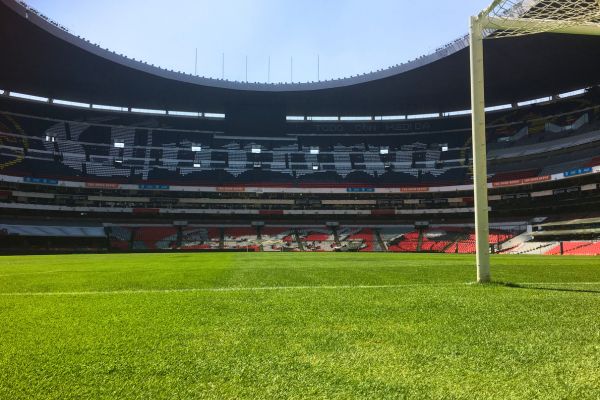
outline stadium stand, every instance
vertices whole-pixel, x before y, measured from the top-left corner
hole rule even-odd
[[[332,230],[320,228],[304,228],[296,230],[299,243],[304,251],[320,252],[333,251],[336,246]]]
[[[237,227],[235,228],[225,228],[223,231],[223,248],[231,250],[236,249],[242,249],[254,251],[258,251],[260,248],[260,242],[258,241],[256,228]]]
[[[260,239],[263,251],[271,252],[276,251],[300,251],[300,243],[298,242],[295,230],[291,228],[271,227],[263,227],[260,231]]]
[[[343,228],[338,232],[339,238],[339,242],[351,249],[355,249],[359,251],[371,252],[372,251],[382,251],[384,250],[380,243],[382,243],[380,238],[378,238],[378,232],[372,228]]]
[[[133,250],[164,250],[171,249],[177,240],[177,230],[172,227],[138,227],[133,230],[132,247]]]
[[[222,238],[221,229],[217,228],[211,228],[199,227],[197,228],[186,228],[182,230],[181,244],[177,247],[182,250],[218,250],[223,248],[222,243]]]
[[[445,133],[387,136],[388,155],[369,149],[378,147],[368,143],[322,145],[313,138],[298,138],[298,144],[283,146],[271,145],[272,140],[259,144],[252,138],[238,143],[215,139],[215,135],[206,135],[198,141],[205,142],[196,153],[191,150],[194,143],[187,138],[193,132],[171,128],[167,130],[142,129],[138,126],[127,127],[108,124],[116,117],[107,116],[102,123],[54,120],[6,110],[2,114],[4,137],[12,140],[9,146],[6,138],[0,144],[3,157],[11,158],[20,153],[21,159],[9,165],[3,164],[2,171],[9,174],[67,179],[110,179],[116,182],[215,182],[228,183],[309,182],[336,183],[352,182],[375,184],[462,184],[471,181],[468,163],[469,143],[468,119],[461,120],[465,130],[452,133],[452,143],[447,143],[449,151],[443,152],[439,143],[451,141]],[[568,125],[572,128],[552,133],[550,126],[557,127],[547,122],[542,133],[537,133],[534,141],[529,134],[515,140],[491,144],[490,157],[493,182],[530,178],[566,170],[557,157],[554,166],[547,164],[544,154],[582,146],[589,147],[583,152],[578,152],[578,160],[573,160],[572,154],[561,157],[575,166],[592,165],[597,157],[597,134],[598,124],[596,113],[588,112],[580,123]],[[534,121],[544,120],[553,121],[566,113],[554,115],[556,104],[536,108],[536,114],[527,116]],[[507,112],[503,120],[506,127],[512,126],[511,119],[519,113]],[[309,143],[322,149],[318,155],[311,155]],[[20,110],[26,107],[12,103],[3,105],[9,109]],[[252,154],[251,149],[261,147],[261,154]],[[344,140],[339,136],[331,135],[330,141]],[[512,160],[506,172],[507,164],[500,161],[508,158]],[[575,110],[570,113],[578,116],[583,111]],[[507,132],[496,126],[493,132]],[[527,156],[523,161],[511,159]]]
[[[9,52],[0,77],[0,207],[5,252],[16,247],[50,249],[53,241],[63,250],[69,248],[67,232],[72,232],[73,246],[101,251],[360,251],[474,253],[471,124],[470,113],[450,111],[466,102],[458,87],[448,88],[448,76],[429,69],[433,64],[445,65],[453,77],[466,76],[468,63],[449,65],[450,55],[465,57],[467,41],[461,40],[410,66],[423,71],[433,91],[423,94],[421,85],[390,91],[406,71],[402,68],[383,79],[377,74],[336,82],[307,84],[305,88],[203,80],[174,74],[165,79],[164,72],[122,59],[129,75],[118,88],[110,82],[97,83],[98,71],[118,75],[123,65],[65,31],[60,37],[45,36],[44,45],[61,46],[67,37],[82,53],[70,53],[75,62],[55,68],[38,68],[57,62],[47,54]],[[492,251],[502,253],[542,253],[559,254],[594,253],[599,236],[596,225],[575,226],[569,234],[557,226],[540,228],[537,219],[568,221],[567,214],[582,215],[600,205],[600,90],[596,75],[558,73],[561,79],[542,79],[537,76],[557,67],[531,58],[525,66],[529,84],[525,88],[503,80],[487,98],[508,103],[487,111],[487,124],[490,215],[496,223],[489,236]],[[56,95],[75,95],[88,103],[72,104],[50,98],[40,101],[21,95],[18,88]],[[25,30],[48,21],[19,17],[18,11],[11,20],[5,12],[0,17],[15,30]],[[597,46],[582,42],[563,50],[579,49],[577,58],[594,55]],[[76,236],[78,222],[94,225],[95,235]],[[22,48],[40,46],[31,35],[12,33],[23,41]],[[89,56],[87,67],[63,72],[83,59],[82,54]],[[20,71],[29,65],[30,81],[24,88]],[[98,107],[97,99],[110,100],[125,106]],[[40,230],[19,227],[27,220],[40,224]],[[363,84],[373,88],[368,102],[363,101]],[[135,103],[157,106],[155,111],[135,107]],[[182,112],[170,111],[192,109],[200,104],[206,110]],[[156,103],[159,87],[166,100]],[[535,100],[531,93],[553,95]],[[48,225],[49,217],[58,218],[52,229]],[[496,79],[508,79],[504,68]],[[11,41],[3,41],[0,47],[11,47]],[[352,117],[362,111],[368,118]]]

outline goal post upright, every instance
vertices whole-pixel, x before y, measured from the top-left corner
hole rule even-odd
[[[472,123],[473,176],[475,219],[477,282],[482,283],[491,282],[490,263],[488,186],[487,175],[486,125],[485,104],[484,47],[482,42],[486,39],[530,35],[538,33],[549,33],[600,36],[600,0],[494,0],[491,5],[478,15],[470,18],[470,68]]]
[[[483,34],[483,27],[479,17],[471,16],[470,41],[471,91],[472,119],[473,178],[475,215],[477,281],[481,283],[487,283],[491,281],[490,267],[488,197],[487,176],[486,122],[485,109],[485,92]]]

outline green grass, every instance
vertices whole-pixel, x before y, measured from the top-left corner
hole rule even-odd
[[[354,399],[449,398],[497,399],[517,398],[596,399],[600,396],[600,258],[538,257],[493,257],[493,278],[507,284],[473,285],[473,257],[449,255],[344,254],[228,254],[192,254],[0,257],[0,399]]]

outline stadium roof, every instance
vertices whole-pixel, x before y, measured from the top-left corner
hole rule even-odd
[[[59,99],[97,104],[151,109],[224,113],[231,107],[263,107],[276,106],[290,115],[390,115],[421,114],[464,110],[470,108],[468,43],[466,39],[459,40],[432,54],[411,62],[384,70],[349,78],[311,83],[279,84],[247,83],[205,78],[158,68],[106,50],[72,34],[13,0],[0,0],[0,88],[8,90]],[[486,40],[486,101],[491,106],[538,98],[600,84],[600,37],[566,35],[541,34],[532,36]]]

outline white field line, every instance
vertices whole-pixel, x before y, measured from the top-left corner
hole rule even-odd
[[[517,284],[522,286],[529,285],[556,285],[560,286],[563,285],[567,286],[580,285],[600,285],[600,281],[598,282],[529,282],[517,283]]]
[[[414,287],[448,287],[470,285],[475,285],[471,283],[425,283],[411,284],[389,285],[348,285],[300,286],[281,286],[259,287],[233,287],[211,288],[164,289],[117,290],[109,291],[50,292],[24,292],[0,293],[1,297],[20,296],[87,296],[110,295],[160,294],[179,293],[216,293],[241,292],[293,291],[312,290],[351,290],[355,289],[366,290],[389,289],[398,289]],[[540,282],[536,283],[521,283],[518,285],[527,286],[536,286],[540,285],[557,286],[600,285],[600,282],[562,282],[558,283],[548,282]]]
[[[211,288],[164,289],[151,289],[129,290],[101,291],[63,292],[24,292],[0,293],[0,296],[75,296],[98,295],[117,295],[122,294],[126,295],[141,294],[184,293],[239,292],[284,291],[307,290],[340,290],[363,289],[392,289],[425,286],[457,286],[463,284],[430,284],[424,283],[422,284],[384,285],[350,285],[298,286],[276,286],[254,287],[233,287]]]
[[[31,275],[35,275],[52,274],[70,272],[68,271],[61,270],[57,270],[55,271],[51,271],[31,272],[24,272],[18,273],[4,274],[0,275],[0,277],[9,277],[16,276]]]

